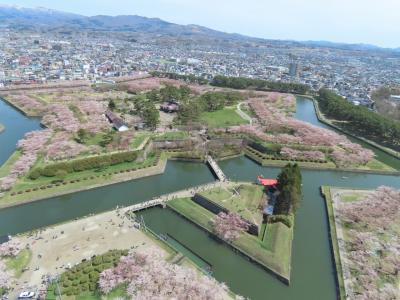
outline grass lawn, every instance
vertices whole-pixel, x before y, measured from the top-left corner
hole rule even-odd
[[[136,178],[146,176],[147,170],[148,167],[152,167],[157,160],[156,156],[152,155],[146,161],[142,162],[123,163],[109,167],[101,171],[90,170],[68,174],[64,179],[64,181],[76,180],[74,183],[69,183],[65,185],[61,184],[48,189],[33,191],[34,188],[38,188],[39,186],[50,185],[57,177],[41,177],[36,180],[31,180],[26,177],[21,178],[14,186],[11,191],[7,192],[5,196],[0,199],[0,204],[12,204],[31,199],[51,197],[59,193],[67,193],[86,188],[108,184],[117,178],[115,177],[122,178],[125,176],[133,176],[128,173],[123,172],[129,169],[137,169],[132,174],[139,174],[132,177]],[[11,196],[11,193],[17,193],[28,189],[32,189],[31,193],[24,193]],[[166,161],[166,156],[162,154],[158,166]]]
[[[224,108],[224,109],[212,112],[203,112],[200,116],[200,121],[205,124],[209,127],[214,128],[227,127],[244,124],[248,124],[248,121],[245,120],[238,115],[235,109],[231,108]]]
[[[153,139],[158,140],[177,140],[186,139],[190,137],[190,135],[185,131],[170,131],[172,132],[167,132],[161,135],[158,135]]]
[[[141,146],[144,141],[149,137],[151,136],[151,133],[147,132],[138,132],[138,134],[137,132],[132,140],[131,139],[130,147],[135,150],[140,146]]]
[[[263,198],[263,189],[261,186],[250,184],[246,185],[242,184],[231,188],[226,189],[220,187],[213,189],[201,193],[199,194],[215,203],[233,212],[237,213],[245,219],[257,225],[261,225],[263,217],[262,216],[262,211],[258,208]]]
[[[382,171],[395,171],[397,170],[393,168],[376,159],[374,159],[370,161],[364,166],[358,167],[361,169],[373,170]]]
[[[102,141],[105,134],[103,133],[95,133],[97,134],[92,135],[84,140],[84,144],[89,146],[92,145],[100,145],[98,144]]]
[[[5,262],[8,270],[12,270],[17,278],[21,276],[22,272],[23,269],[27,266],[31,259],[32,253],[29,249],[24,249],[20,251],[20,253],[15,257],[11,258],[7,258]]]
[[[340,195],[340,200],[344,202],[353,202],[361,200],[369,193],[366,191],[349,191],[347,192],[343,191]]]
[[[17,151],[14,152],[9,158],[0,168],[0,177],[3,177],[8,175],[9,174],[12,167],[16,161],[20,158],[21,154],[21,152],[17,150]]]
[[[254,111],[250,108],[248,108],[244,106],[243,107],[242,105],[241,110],[249,116],[253,118],[257,116],[256,115]]]
[[[268,224],[269,228],[262,241],[256,236],[244,233],[235,241],[231,245],[239,250],[270,270],[287,279],[290,279],[290,273],[291,253],[293,234],[293,227],[289,228],[280,223]],[[173,200],[168,202],[167,206],[182,215],[211,233],[213,233],[212,221],[216,215],[192,201],[190,198],[182,198]]]

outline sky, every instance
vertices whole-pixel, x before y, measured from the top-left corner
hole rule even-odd
[[[400,0],[16,0],[12,1],[0,0],[1,4],[17,5],[25,7],[44,7],[91,16],[100,14],[109,15],[139,15],[149,17],[157,17],[170,22],[181,24],[196,24],[223,31],[270,39],[287,39],[304,41],[308,40],[374,44],[383,47],[400,47]]]

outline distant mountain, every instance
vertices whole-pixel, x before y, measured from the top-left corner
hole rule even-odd
[[[375,50],[384,49],[382,48],[374,45],[361,43],[353,44],[342,43],[326,41],[303,41],[300,43],[310,46],[323,47],[336,48],[352,50]]]
[[[0,26],[4,26],[16,28],[46,28],[54,30],[61,29],[65,30],[74,29],[87,29],[105,31],[123,31],[147,33],[176,36],[184,36],[188,37],[197,36],[231,39],[251,38],[242,36],[238,34],[230,34],[195,25],[180,25],[164,21],[157,18],[150,18],[133,15],[107,16],[101,15],[90,17],[43,8],[25,8],[14,6],[0,6]]]
[[[27,29],[31,28],[63,31],[74,30],[120,31],[157,35],[162,36],[183,37],[195,39],[199,38],[233,40],[239,40],[247,42],[262,42],[267,40],[259,38],[255,38],[233,33],[227,33],[196,25],[181,25],[172,23],[156,18],[149,18],[140,16],[132,15],[109,16],[101,15],[89,17],[77,14],[69,13],[43,8],[26,8],[15,6],[0,5],[0,27],[10,27],[18,29]],[[322,47],[337,48],[349,50],[386,50],[376,46],[364,44],[352,44],[336,43],[324,41],[306,41],[300,42],[296,41],[268,40],[269,43],[289,45],[303,45],[311,47]],[[400,48],[388,50],[392,51],[396,51],[400,52]]]

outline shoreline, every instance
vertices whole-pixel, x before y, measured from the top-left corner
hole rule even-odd
[[[233,244],[226,241],[222,240],[223,243],[230,248],[234,250],[234,251],[247,258],[261,268],[277,278],[280,281],[285,284],[289,286],[290,284],[290,275],[289,273],[289,278],[282,274],[274,270],[258,260],[237,247]],[[213,238],[221,241],[221,239],[219,238],[213,233],[202,225],[195,221],[190,218],[179,211],[171,207],[172,206],[167,206],[168,208],[176,214],[189,222],[199,228],[213,237]],[[293,234],[292,237],[293,239]]]
[[[103,183],[99,184],[93,184],[85,187],[77,188],[73,188],[67,191],[60,192],[56,192],[50,196],[44,196],[32,198],[28,200],[22,200],[17,202],[11,203],[0,204],[0,210],[9,208],[28,204],[34,202],[47,200],[56,197],[67,195],[98,188],[102,187],[130,181],[137,179],[163,174],[165,170],[167,163],[168,159],[160,159],[159,163],[155,166],[150,167],[134,171],[133,174],[128,175],[123,178],[115,178]]]
[[[313,103],[316,114],[317,117],[320,122],[333,128],[344,134],[361,141],[364,142],[373,147],[384,152],[389,155],[395,158],[400,159],[400,152],[397,151],[378,144],[378,143],[363,137],[361,137],[337,126],[327,119],[319,109],[319,105],[317,101],[314,97],[306,96],[302,96],[309,99],[313,101]]]
[[[42,116],[33,114],[28,112],[27,112],[15,104],[11,101],[5,98],[7,96],[5,95],[0,94],[0,99],[4,101],[4,102],[12,107],[22,114],[23,114],[23,116],[30,118],[42,118]],[[42,123],[41,125],[43,126]]]
[[[302,164],[302,162],[290,161],[276,161],[268,160],[266,163],[264,160],[256,158],[252,156],[245,152],[245,156],[251,160],[262,166],[269,167],[278,167],[276,168],[283,167],[289,163],[297,163],[301,169],[310,170],[330,171],[339,172],[348,172],[364,174],[388,175],[395,176],[400,176],[400,171],[395,171],[397,170],[392,171],[376,170],[358,169],[354,169],[334,168],[315,166],[316,167]]]
[[[339,300],[346,300],[346,293],[344,280],[341,259],[337,237],[337,231],[335,223],[335,218],[333,208],[331,193],[331,186],[320,186],[320,194],[324,200],[326,216],[327,221],[328,225],[329,241],[331,253],[333,268],[335,271],[335,282],[337,294]]]

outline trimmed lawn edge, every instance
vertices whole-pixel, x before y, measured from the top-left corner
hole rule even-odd
[[[331,250],[335,272],[335,280],[337,293],[338,295],[338,299],[342,300],[346,300],[346,294],[342,268],[336,231],[336,228],[334,216],[330,188],[329,186],[321,186],[320,189],[322,195],[324,199],[328,221],[329,229],[329,238]]]
[[[221,239],[217,236],[208,228],[201,224],[197,221],[191,218],[191,217],[169,203],[167,203],[167,207],[180,216],[189,221],[212,236],[215,239],[222,242],[233,249],[235,252],[239,253],[250,260],[251,262],[255,262],[258,266],[265,270],[269,273],[274,276],[279,280],[287,285],[290,285],[290,279],[291,267],[289,264],[289,271],[286,275],[279,272],[275,270],[271,267],[262,262],[244,251],[237,246],[233,244]],[[292,228],[290,252],[290,258],[289,260],[291,265],[291,255],[293,235],[293,230],[294,224]]]
[[[131,174],[125,178],[108,179],[100,184],[94,184],[79,188],[73,188],[60,192],[55,191],[52,194],[44,196],[39,196],[35,198],[26,199],[22,200],[17,200],[13,202],[5,203],[1,203],[2,199],[0,197],[0,210],[3,209],[15,206],[23,205],[32,202],[45,200],[51,198],[74,193],[93,189],[101,187],[120,183],[146,177],[157,175],[164,173],[167,163],[167,159],[162,156],[157,166],[142,169],[135,171]],[[27,194],[28,196],[32,196],[31,194]]]

